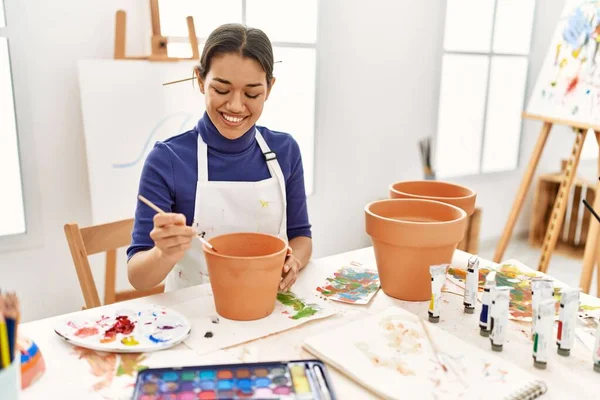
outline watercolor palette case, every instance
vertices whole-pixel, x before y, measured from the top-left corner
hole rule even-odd
[[[149,306],[143,306],[138,309],[123,309],[108,313],[94,313],[88,314],[84,317],[61,320],[55,328],[57,334],[71,344],[89,349],[108,352],[148,352],[160,350],[172,347],[182,342],[190,334],[191,324],[183,315],[165,307],[154,305]]]
[[[458,398],[479,399],[488,399],[493,392],[493,398],[522,399],[534,399],[547,390],[544,382],[536,380],[534,376],[495,355],[475,347],[431,324],[423,321],[418,316],[398,307],[390,307],[382,312],[309,338],[303,344],[307,350],[381,397],[388,399],[406,398],[407,394],[419,393],[419,399]],[[442,368],[425,331],[426,326],[448,371]]]
[[[269,399],[292,400],[336,400],[326,367],[320,360],[303,360],[301,361],[256,363],[200,366],[177,368],[148,369],[140,372],[137,377],[133,400],[178,399]]]

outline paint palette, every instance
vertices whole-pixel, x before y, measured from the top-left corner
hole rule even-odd
[[[100,312],[83,318],[75,318],[60,321],[55,328],[56,333],[71,344],[89,349],[108,352],[150,352],[175,346],[184,340],[189,334],[191,330],[191,324],[183,315],[162,306],[151,305],[137,310],[127,309],[121,309],[109,314]]]
[[[336,400],[324,363],[318,360],[304,360],[302,361],[217,365],[177,368],[146,369],[138,373],[133,400],[185,399],[238,399],[325,400]]]

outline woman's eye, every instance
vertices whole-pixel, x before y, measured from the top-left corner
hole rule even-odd
[[[215,88],[213,88],[217,94],[224,95],[229,93],[229,91],[221,91]]]
[[[259,94],[253,96],[249,94],[246,93],[246,96],[251,99],[255,99],[259,97],[261,95]]]

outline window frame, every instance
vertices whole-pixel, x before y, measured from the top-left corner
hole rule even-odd
[[[518,53],[494,52],[494,39],[496,31],[496,20],[498,5],[501,0],[493,0],[494,4],[492,14],[492,23],[490,38],[490,46],[488,51],[469,51],[445,50],[445,31],[448,2],[443,2],[443,7],[442,14],[444,19],[442,32],[444,32],[440,41],[440,59],[438,73],[439,78],[436,93],[437,99],[436,128],[434,140],[438,138],[439,130],[439,113],[441,105],[440,99],[443,69],[442,61],[447,54],[458,55],[471,55],[487,57],[488,62],[482,124],[480,134],[481,139],[479,164],[477,169],[478,173],[466,173],[445,175],[438,170],[436,165],[434,165],[438,178],[449,179],[455,179],[509,172],[518,170],[521,167],[523,158],[522,152],[524,127],[525,125],[522,118],[518,135],[519,135],[518,146],[516,150],[517,154],[515,167],[509,169],[489,171],[483,171],[485,145],[486,139],[486,127],[490,89],[490,83],[492,64],[494,56],[522,58],[527,61],[527,67],[524,81],[522,110],[524,111],[527,101],[527,96],[531,79],[531,56],[532,50],[531,45],[536,26],[536,12],[538,8],[538,0],[534,0],[531,27],[531,32],[529,38],[529,48],[527,53],[523,54]],[[444,150],[436,146],[434,158],[437,162],[437,153]]]

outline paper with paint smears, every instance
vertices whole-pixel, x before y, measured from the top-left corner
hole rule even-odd
[[[461,398],[465,399],[506,398],[524,388],[535,380],[533,375],[491,353],[468,343],[432,324],[425,322],[432,337],[449,372],[445,373],[437,359],[418,316],[398,307],[392,306],[381,312],[308,338],[304,342],[304,348],[379,396],[388,399],[404,399],[409,394],[417,394],[419,399]]]
[[[61,320],[55,327],[55,332],[68,342],[74,345],[89,349],[107,352],[135,353],[156,351],[171,347],[183,341],[190,334],[191,324],[183,315],[165,307],[154,305],[149,306],[145,305],[135,309],[124,309],[107,312],[100,311],[83,316]]]
[[[335,314],[333,307],[326,302],[318,298],[314,293],[288,292],[278,294],[274,311],[267,317],[252,321],[237,321],[229,320],[218,315],[215,308],[210,285],[206,284],[196,288],[200,294],[198,298],[173,306],[172,308],[187,316],[192,324],[192,331],[190,335],[183,343],[200,354],[206,354],[264,337],[296,327],[310,321],[329,317]]]
[[[316,288],[317,292],[322,296],[330,300],[351,304],[359,304],[361,305],[368,304],[372,298],[380,288],[380,281],[378,271],[364,268],[358,263],[353,262],[348,266],[342,267],[331,276],[326,279],[326,283]]]
[[[545,277],[553,279],[552,277],[541,272],[533,270],[515,260],[509,260],[495,268],[487,266],[479,268],[479,287],[481,291],[485,283],[485,278],[491,270],[496,270],[496,282],[497,286],[506,286],[511,287],[509,310],[509,318],[513,320],[524,321],[532,321],[532,306],[531,279],[537,277]],[[589,311],[600,310],[600,300],[581,293],[579,312],[580,316]],[[460,268],[448,267],[447,279],[462,288],[465,287],[466,270]],[[560,303],[560,290],[564,285],[554,280],[554,297],[556,301],[556,317],[558,319]]]

